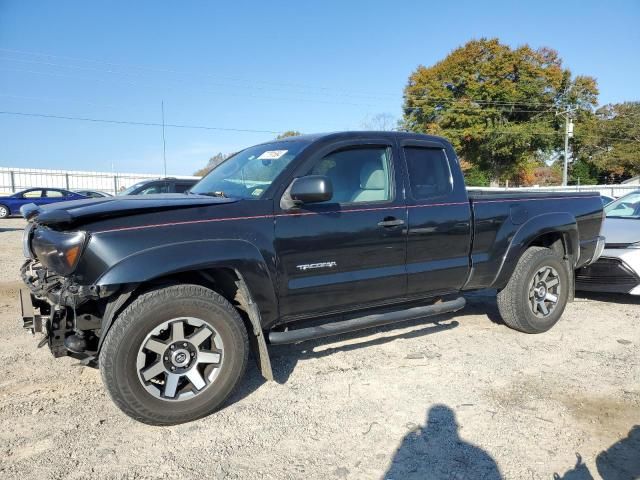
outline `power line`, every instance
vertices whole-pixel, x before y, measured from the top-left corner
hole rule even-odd
[[[279,86],[289,88],[296,88],[327,91],[333,94],[336,92],[342,92],[346,95],[351,95],[370,96],[365,92],[350,92],[346,90],[331,87],[306,85],[305,84],[282,82],[275,82],[257,79],[248,80],[238,77],[223,76],[206,72],[183,71],[161,67],[148,66],[136,64],[125,64],[109,62],[98,60],[48,54],[0,48],[1,51],[11,54],[27,55],[41,57],[64,59],[73,61],[90,63],[120,68],[135,69],[157,73],[164,73],[178,75],[185,75],[191,77],[196,75],[213,78],[219,78],[251,84],[262,84],[270,86]],[[46,63],[33,60],[10,59],[9,60],[31,63]],[[58,65],[54,66],[85,69],[88,67],[73,65]],[[128,73],[111,70],[107,73],[122,74],[126,75]],[[377,94],[394,97],[398,94],[385,93],[381,94]]]
[[[547,107],[558,108],[560,104],[552,103],[529,102],[521,101],[508,101],[477,99],[470,97],[454,98],[432,97],[428,94],[417,94],[405,92],[402,97],[405,101],[409,100],[427,103],[459,103],[468,102],[472,104],[482,105],[521,106],[526,106],[542,108]],[[4,60],[16,61],[26,63],[32,63],[65,68],[88,70],[101,73],[110,73],[130,78],[131,74],[114,70],[106,70],[84,66],[59,64],[47,62],[9,58]],[[339,101],[331,102],[307,98],[287,98],[251,95],[255,98],[261,98],[279,101],[291,101],[296,102],[303,101],[358,106],[374,107],[376,105],[370,104]],[[264,91],[267,87],[252,85],[249,81],[232,77],[236,81],[243,81],[246,85],[223,83],[213,83],[217,85],[229,87],[256,88]],[[388,100],[392,99],[359,92],[348,92],[344,91],[340,95],[352,97],[375,98]],[[174,70],[133,66],[155,72],[178,74],[193,76],[193,73],[183,72]],[[73,77],[58,73],[13,69],[6,70],[35,74]],[[74,59],[74,60],[108,65],[119,66],[125,65],[91,60]],[[324,95],[329,95],[331,89],[327,87],[318,87],[304,86],[308,89],[319,89],[325,91]],[[27,53],[33,55],[57,58],[75,58],[43,54]],[[144,86],[125,79],[125,83],[136,86],[145,87]],[[281,84],[273,82],[258,81],[268,84],[293,86],[291,84]],[[412,107],[404,107],[404,109],[423,109],[427,107],[414,106]],[[74,77],[85,80],[96,80],[86,77]],[[12,50],[0,48],[0,51],[19,52]],[[290,92],[296,94],[308,94],[308,92]],[[214,76],[205,72],[204,76]],[[395,95],[386,92],[384,95]],[[102,77],[100,81],[108,81]],[[521,109],[520,112],[528,112]],[[529,111],[533,114],[537,111]]]
[[[164,124],[161,123],[123,120],[103,119],[87,117],[66,116],[49,114],[8,111],[0,111],[0,114],[7,115],[45,118],[67,120],[81,121],[101,123],[160,127]],[[191,129],[197,129],[223,131],[255,133],[262,133],[279,134],[283,131],[262,130],[256,129],[244,129],[196,125],[178,124],[165,124],[165,127]]]
[[[338,100],[334,101],[310,98],[295,98],[277,97],[261,95],[257,95],[250,93],[235,93],[225,92],[224,95],[245,98],[249,97],[251,98],[271,100],[281,102],[304,102],[335,105],[345,105],[365,107],[375,107],[376,105],[372,104],[349,102]],[[150,84],[138,83],[124,79],[115,79],[80,77],[57,72],[46,72],[34,70],[25,70],[0,67],[0,70],[59,77],[71,78],[75,79],[93,81],[99,81],[105,83],[111,83],[116,82],[130,85],[141,88],[154,88],[155,86]],[[201,90],[204,92],[216,94],[221,94],[221,91]]]
[[[489,130],[485,133],[491,134],[512,135],[536,135],[557,136],[564,135],[564,133],[559,131],[552,132],[532,131],[524,131],[502,130],[495,129],[493,130]],[[577,137],[582,138],[601,139],[605,139],[628,142],[635,143],[640,143],[640,139],[624,137],[615,137],[596,135],[582,135],[576,134]],[[461,133],[470,133],[468,129],[461,128],[453,129],[444,128],[442,132],[434,134],[436,135],[445,135],[452,132]]]
[[[113,105],[98,103],[91,102],[87,102],[80,100],[68,98],[60,98],[42,97],[21,95],[17,95],[0,93],[0,97],[23,100],[33,100],[41,102],[48,102],[59,103],[63,102],[67,104],[72,103],[94,106],[99,107],[113,108]]]
[[[202,72],[191,72],[155,67],[127,64],[123,64],[55,55],[0,48],[0,51],[17,54],[43,57],[64,59],[122,68],[133,68],[158,73],[166,73],[180,75],[186,75],[190,78],[197,75],[214,78],[225,78],[237,82],[242,82],[251,88],[265,89],[265,86],[256,86],[256,82],[266,85],[273,85],[291,88],[301,88],[309,90],[320,90],[334,96],[338,91],[342,95],[353,97],[390,100],[398,95],[394,93],[364,93],[360,91],[356,92],[328,87],[265,81],[256,79],[248,80],[236,77],[228,77]],[[542,103],[521,101],[517,102],[467,98],[461,99],[432,97],[428,94],[420,94],[404,93],[403,98],[423,99],[435,102],[456,102],[462,100],[466,100],[474,103],[485,104],[515,105],[528,106],[543,106],[556,107],[556,103]],[[10,58],[4,58],[6,60],[60,67],[65,68],[87,70],[104,73],[108,73],[130,77],[131,73],[111,69],[107,70],[78,65],[74,65]],[[224,86],[240,86],[236,84],[220,84]]]
[[[49,114],[24,112],[6,111],[0,111],[0,114],[19,116],[44,118],[68,120],[102,123],[143,126],[147,126],[162,127],[162,123],[122,120],[104,119],[89,117],[66,116]],[[209,130],[239,132],[280,134],[283,131],[252,129],[244,129],[221,127],[181,124],[165,124],[165,127],[170,128],[198,129]],[[549,135],[554,136],[561,135],[563,132],[548,132],[536,131],[526,132],[495,129],[487,132],[491,134],[518,135]],[[640,143],[640,140],[633,138],[604,136],[596,135],[578,135],[578,137],[585,138],[605,139]],[[452,132],[465,133],[469,133],[469,129],[460,128],[455,129],[446,129],[440,134],[454,133]]]
[[[496,108],[494,107],[484,108],[480,106],[474,106],[471,105],[467,106],[457,106],[447,107],[445,111],[447,112],[452,111],[470,111],[479,112],[485,113],[490,111],[490,108]],[[551,113],[556,111],[552,109],[540,110],[507,109],[499,110],[495,109],[499,113]],[[433,111],[434,115],[440,112],[432,107],[426,107],[416,106],[414,107],[406,107],[402,109],[406,111],[409,110]]]

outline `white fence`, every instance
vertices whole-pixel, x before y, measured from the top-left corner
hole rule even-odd
[[[468,190],[501,191],[528,192],[551,192],[555,191],[560,192],[598,192],[602,195],[618,198],[624,195],[640,188],[638,185],[633,185],[616,184],[612,185],[596,185],[564,186],[542,187],[468,187]]]
[[[46,187],[61,188],[71,190],[97,190],[114,194],[136,183],[144,180],[160,178],[160,174],[113,173],[81,171],[14,168],[8,167],[0,167],[0,193],[13,193],[27,188],[40,187]],[[178,176],[177,178],[196,179],[200,177],[186,176]]]
[[[0,193],[13,193],[27,188],[44,187],[64,188],[70,190],[79,190],[83,189],[104,191],[114,194],[136,183],[144,180],[160,178],[161,174],[112,173],[84,171],[55,170],[0,167]],[[550,191],[581,192],[597,192],[601,194],[617,198],[640,188],[638,185],[617,185],[591,185],[555,187],[469,187],[469,190],[503,191],[536,192]],[[196,179],[200,177],[188,176],[180,176],[175,178]]]

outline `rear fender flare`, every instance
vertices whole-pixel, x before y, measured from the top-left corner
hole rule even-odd
[[[509,280],[520,258],[524,252],[537,238],[550,233],[560,233],[563,240],[565,250],[572,267],[576,264],[580,250],[578,228],[576,220],[572,214],[565,212],[553,212],[539,215],[531,218],[520,226],[512,237],[497,274],[490,288],[503,288]]]

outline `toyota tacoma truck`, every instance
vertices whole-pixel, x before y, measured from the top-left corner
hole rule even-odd
[[[25,206],[22,213],[28,221],[23,240],[26,262],[20,271],[26,287],[21,292],[23,326],[40,333],[55,357],[69,355],[99,368],[108,393],[119,408],[134,419],[159,426],[197,420],[219,408],[243,376],[251,350],[264,377],[272,380],[269,346],[290,343],[459,310],[465,305],[464,293],[481,289],[496,289],[500,315],[507,326],[526,333],[544,333],[558,321],[573,295],[573,270],[597,261],[605,243],[600,233],[604,210],[597,193],[474,193],[466,189],[459,161],[451,145],[440,137],[398,132],[346,132],[293,137],[246,148],[222,163],[185,194],[154,195],[80,200],[45,206]]]

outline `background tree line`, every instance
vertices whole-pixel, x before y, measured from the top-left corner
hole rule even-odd
[[[533,49],[527,45],[513,49],[495,39],[482,39],[471,41],[450,53],[445,59],[429,67],[419,66],[410,76],[404,91],[403,117],[400,127],[405,130],[441,135],[451,140],[458,151],[469,185],[482,185],[507,181],[516,185],[557,185],[561,183],[564,134],[564,116],[559,114],[570,111],[575,125],[574,136],[569,143],[573,161],[569,170],[569,183],[613,183],[640,174],[640,102],[629,102],[597,108],[599,95],[596,78],[586,76],[573,76],[569,69],[564,68],[557,52],[548,48]]]
[[[481,186],[508,182],[512,185],[560,185],[563,177],[565,113],[571,114],[575,127],[570,146],[569,184],[616,183],[640,174],[640,102],[634,101],[598,107],[598,87],[596,78],[575,74],[563,66],[561,58],[555,50],[546,47],[534,49],[527,45],[512,48],[496,39],[471,40],[430,67],[420,66],[410,75],[404,91],[403,116],[399,123],[387,112],[363,120],[363,129],[384,130],[398,129],[444,136],[452,142],[458,152],[468,185]],[[230,156],[219,152],[195,175],[203,175]],[[301,134],[292,130],[279,135],[277,139]]]

